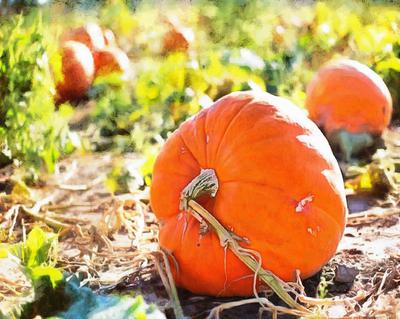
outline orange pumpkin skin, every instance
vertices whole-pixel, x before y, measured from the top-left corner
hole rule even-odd
[[[345,201],[343,181],[338,165],[325,138],[315,124],[290,102],[266,93],[240,92],[227,95],[182,124],[170,137],[163,147],[155,163],[151,191],[151,205],[160,223],[159,243],[174,256],[180,269],[174,269],[174,276],[178,285],[198,294],[226,296],[252,296],[253,277],[250,270],[231,252],[222,248],[216,234],[209,230],[205,235],[199,235],[199,223],[190,213],[178,211],[181,191],[199,174],[201,169],[214,168],[219,181],[219,189],[214,199],[203,195],[198,201],[227,228],[237,235],[249,239],[249,244],[244,246],[260,253],[263,267],[270,270],[282,279],[288,281],[295,279],[295,270],[300,269],[302,279],[313,275],[333,256],[343,233],[347,209]]]
[[[89,23],[84,26],[71,30],[65,34],[62,38],[62,42],[69,41],[75,41],[80,42],[84,44],[92,51],[100,50],[105,47],[105,41],[102,29],[95,23]]]
[[[309,111],[310,118],[326,131],[327,134],[338,130],[345,130],[350,133],[371,133],[375,135],[380,135],[390,122],[392,111],[392,100],[388,88],[378,74],[366,66],[354,60],[342,59],[343,60],[334,61],[322,67],[307,88],[307,92],[306,105]]]
[[[160,20],[169,30],[164,34],[163,41],[163,49],[164,53],[179,51],[188,51],[189,48],[194,39],[193,31],[189,28],[182,26],[178,18],[174,17],[161,16]]]
[[[61,102],[67,100],[71,100],[78,99],[84,96],[91,85],[94,77],[94,64],[93,57],[89,49],[84,44],[73,41],[66,41],[62,48],[62,65],[63,81],[57,84],[57,89],[58,101]]]
[[[94,55],[95,67],[96,71],[96,75],[103,75],[108,74],[114,72],[120,72],[128,76],[130,69],[130,62],[128,57],[125,52],[120,49],[116,47],[107,47],[107,48],[95,52]]]
[[[182,33],[177,30],[174,28],[170,30],[164,35],[163,46],[165,52],[182,51],[187,51],[189,47],[189,42]]]

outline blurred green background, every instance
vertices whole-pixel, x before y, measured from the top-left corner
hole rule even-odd
[[[365,63],[383,77],[391,92],[394,103],[394,122],[398,121],[400,114],[400,4],[394,1],[254,1],[250,0],[186,1],[2,1],[0,7],[0,161],[3,166],[11,162],[28,170],[33,178],[37,178],[41,168],[51,171],[59,158],[76,150],[87,152],[111,150],[115,152],[139,152],[145,156],[144,175],[149,174],[155,155],[165,139],[181,122],[218,98],[232,91],[254,89],[261,89],[290,99],[300,107],[304,106],[306,88],[316,70],[332,58],[343,56]],[[129,55],[134,75],[127,81],[114,74],[96,78],[86,97],[79,101],[55,105],[54,98],[55,82],[60,76],[59,38],[66,29],[84,25],[87,21],[95,22],[104,28],[109,28],[115,33],[118,45]],[[194,37],[187,50],[165,52],[161,45],[168,28],[162,20],[166,18],[174,18],[193,33]]]

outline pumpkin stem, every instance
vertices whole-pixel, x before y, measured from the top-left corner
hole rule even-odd
[[[219,186],[218,180],[215,171],[209,168],[207,169],[201,169],[200,174],[191,181],[183,190],[181,194],[180,207],[179,205],[180,210],[188,211],[188,201],[192,199],[195,200],[200,196],[204,194],[208,194],[212,197],[215,197],[218,190]]]
[[[186,208],[199,216],[206,221],[217,234],[223,247],[227,247],[249,268],[264,282],[289,306],[293,308],[306,313],[310,312],[306,307],[296,302],[284,288],[285,283],[271,272],[260,267],[259,263],[243,251],[250,251],[240,246],[234,234],[226,229],[214,216],[194,200],[191,198],[186,198],[184,203]],[[186,189],[181,193],[183,198],[187,193]]]

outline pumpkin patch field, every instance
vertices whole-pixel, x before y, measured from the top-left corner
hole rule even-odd
[[[66,1],[44,0],[40,1],[0,1],[0,319],[70,319],[299,318],[370,318],[389,319],[400,318],[400,4],[396,1],[308,1],[222,0],[164,1],[152,0]]]

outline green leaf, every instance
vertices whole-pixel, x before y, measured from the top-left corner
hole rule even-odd
[[[31,276],[33,280],[34,281],[38,281],[43,277],[48,277],[51,283],[53,288],[55,288],[59,282],[63,280],[63,275],[61,271],[60,270],[53,267],[47,266],[38,266],[31,269]]]
[[[28,267],[32,267],[37,266],[44,262],[47,258],[47,251],[42,251],[42,255],[40,255],[40,251],[41,251],[45,243],[46,239],[46,235],[43,230],[38,227],[34,227],[27,237],[26,246],[28,255],[27,256],[28,259],[26,264]]]
[[[67,124],[68,119],[56,111],[54,102],[55,82],[53,77],[58,78],[60,59],[57,55],[58,44],[49,28],[45,28],[41,20],[41,14],[36,11],[29,16],[12,16],[0,24],[0,80],[1,84],[0,91],[0,100],[1,106],[0,110],[1,146],[7,145],[7,156],[22,163],[27,172],[33,171],[33,176],[43,166],[49,170],[53,170],[58,157],[63,153],[68,135],[59,133],[68,129]],[[49,68],[51,62],[54,69]]]
[[[400,72],[400,59],[398,58],[393,57],[386,60],[381,61],[377,64],[376,69],[379,73],[380,72],[388,70],[393,70],[397,72]]]
[[[57,234],[51,233],[45,233],[42,229],[38,227],[34,227],[28,235],[26,242],[21,242],[16,244],[10,245],[7,248],[10,252],[22,260],[22,262],[26,267],[31,268],[37,267],[46,264],[48,265],[52,263],[58,242],[57,239]]]

